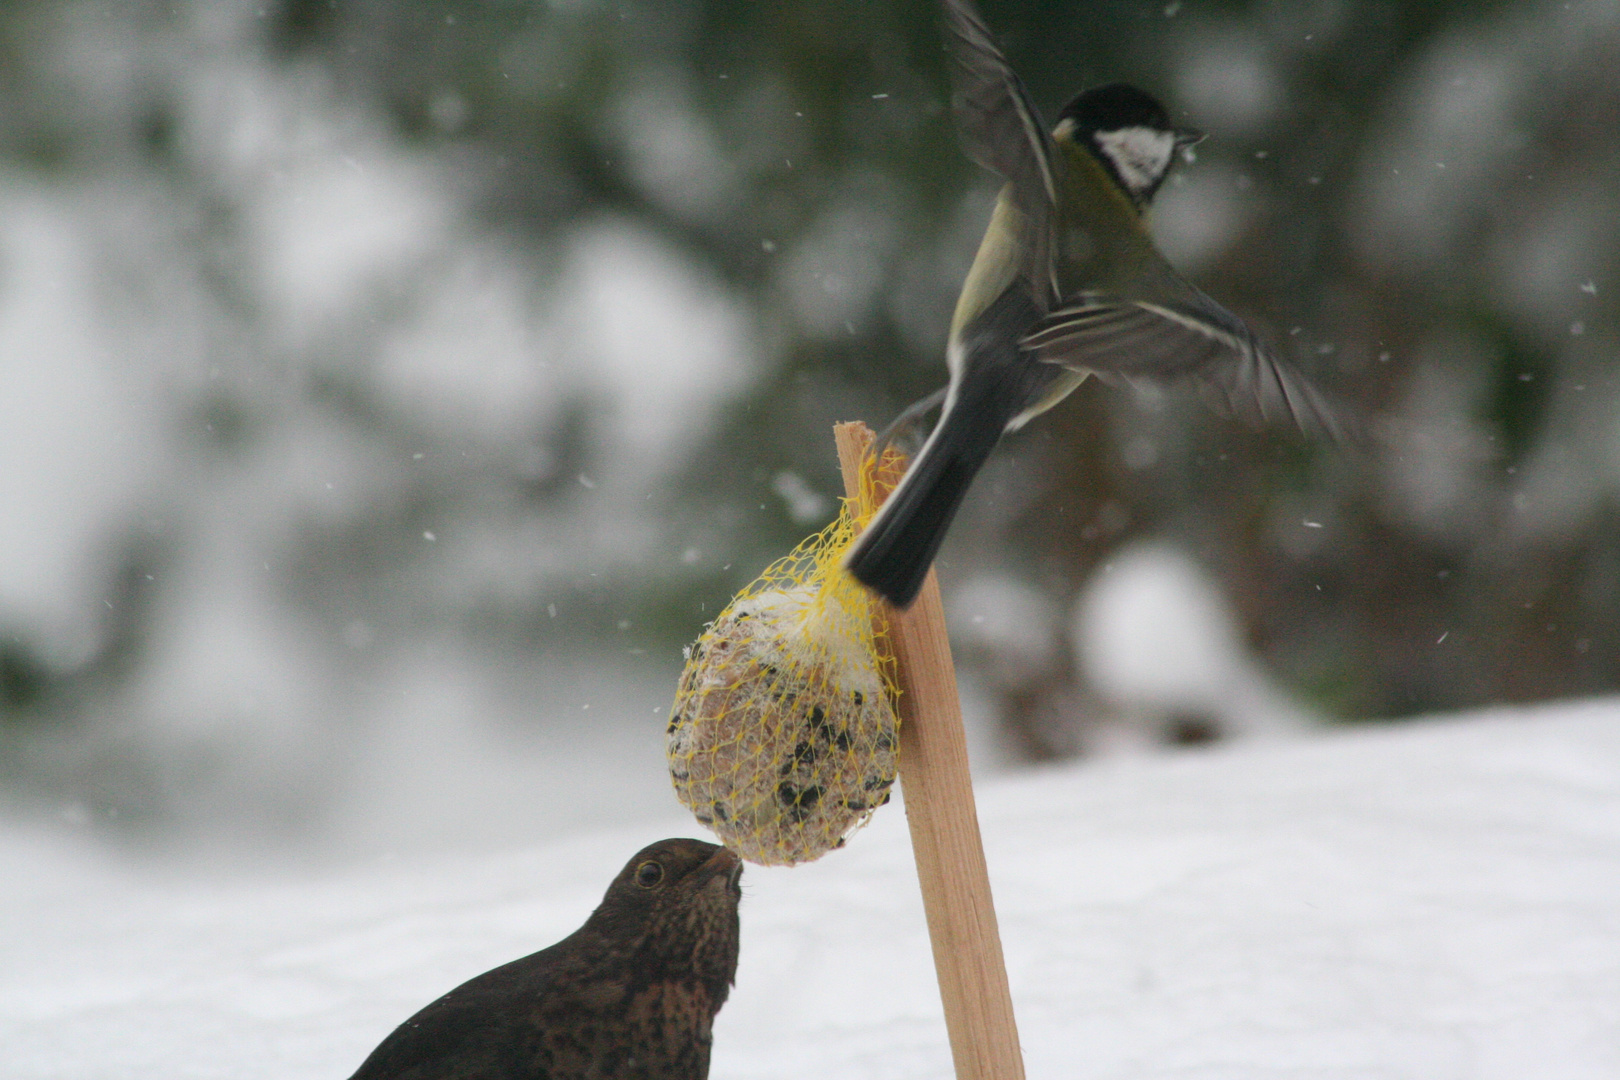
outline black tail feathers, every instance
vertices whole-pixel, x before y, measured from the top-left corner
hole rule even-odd
[[[902,609],[913,602],[970,484],[1001,437],[1009,421],[1035,402],[1062,373],[1058,366],[1040,363],[1017,344],[1041,313],[1024,286],[1006,288],[980,315],[970,322],[953,345],[963,358],[960,372],[954,370],[941,418],[904,478],[852,548],[844,564],[858,580]],[[923,402],[901,415],[921,414]]]
[[[949,409],[899,485],[851,549],[845,565],[853,576],[896,606],[904,609],[914,601],[968,488],[998,440],[1005,425],[1005,417],[994,414],[974,417],[961,408]]]

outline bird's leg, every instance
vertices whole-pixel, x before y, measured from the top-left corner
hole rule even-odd
[[[943,403],[949,387],[943,387],[913,403],[900,412],[882,431],[873,442],[871,453],[874,459],[880,461],[892,440],[905,428],[916,423],[928,412]]]

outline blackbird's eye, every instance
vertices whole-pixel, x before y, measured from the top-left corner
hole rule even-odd
[[[660,863],[650,860],[640,864],[635,871],[635,881],[638,886],[650,889],[658,885],[664,877],[664,870]]]

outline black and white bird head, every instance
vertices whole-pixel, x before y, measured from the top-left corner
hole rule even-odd
[[[1090,150],[1137,205],[1146,207],[1165,178],[1177,150],[1202,140],[1202,133],[1172,126],[1164,106],[1152,96],[1128,84],[1116,83],[1089,89],[1072,100],[1060,113],[1053,137],[1072,140]]]

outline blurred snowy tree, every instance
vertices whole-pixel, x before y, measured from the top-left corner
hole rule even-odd
[[[301,827],[318,815],[426,650],[449,670],[521,671],[559,653],[640,662],[674,678],[677,650],[733,589],[810,529],[837,488],[828,432],[834,419],[882,421],[944,380],[941,349],[954,295],[983,226],[994,187],[956,148],[934,8],[928,3],[569,2],[20,0],[0,7],[0,492],[0,776],[12,796],[160,818],[242,811]],[[1620,166],[1609,144],[1620,117],[1620,4],[1445,3],[986,3],[983,11],[1049,115],[1083,85],[1124,78],[1151,88],[1211,137],[1160,197],[1155,226],[1171,257],[1370,417],[1373,445],[1357,454],[1232,427],[1179,393],[1143,399],[1091,385],[1004,447],[975,490],[941,561],[948,588],[976,597],[1043,596],[1042,606],[952,614],[1016,627],[969,650],[1026,757],[1073,752],[1087,712],[1060,616],[1113,551],[1148,536],[1179,543],[1223,582],[1252,645],[1281,680],[1331,714],[1357,718],[1614,689],[1620,682],[1620,307]]]

